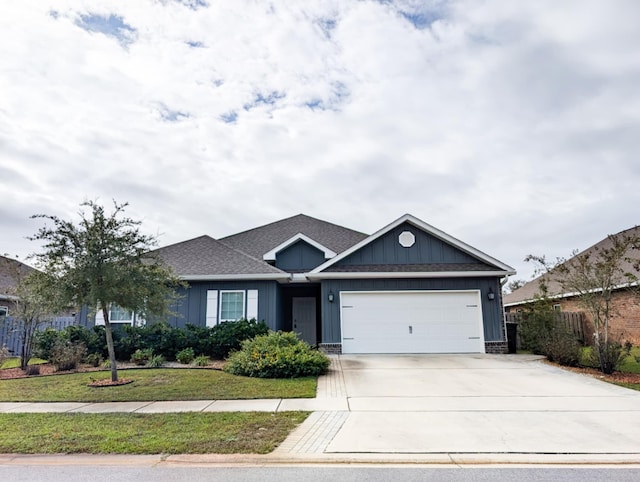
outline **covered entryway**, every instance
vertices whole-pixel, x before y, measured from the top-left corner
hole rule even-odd
[[[371,353],[484,353],[484,341],[480,292],[476,290],[468,291],[402,291],[340,292],[342,340],[342,352],[346,354]]]

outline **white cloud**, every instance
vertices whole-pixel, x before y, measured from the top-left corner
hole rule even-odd
[[[0,5],[0,187],[5,195],[1,209],[4,232],[0,251],[24,255],[35,248],[22,239],[38,228],[27,216],[38,211],[70,218],[84,199],[130,201],[129,215],[143,219],[146,230],[162,233],[163,245],[206,233],[218,237],[302,212],[371,233],[407,211],[529,274],[530,269],[520,262],[528,253],[562,256],[637,223],[637,141],[640,124],[639,6],[633,1],[512,2],[507,0],[399,1],[184,1],[93,2],[29,0]],[[106,19],[107,26],[87,27],[87,19]]]

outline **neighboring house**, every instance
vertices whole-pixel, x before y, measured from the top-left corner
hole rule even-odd
[[[334,353],[506,353],[506,346],[501,295],[501,279],[514,273],[513,268],[408,214],[403,216],[370,236],[350,229],[300,214],[286,219],[217,240],[206,235],[161,248],[155,251],[188,285],[174,309],[179,315],[168,320],[174,327],[189,324],[208,326],[245,317],[264,321],[271,329],[298,332],[305,341]]]
[[[19,280],[29,274],[33,268],[19,261],[4,256],[0,256],[0,318],[3,317],[11,316],[18,298],[16,296],[16,290]]]
[[[526,305],[535,300],[540,294],[540,282],[545,280],[549,296],[552,300],[554,309],[567,312],[573,312],[586,311],[581,307],[575,296],[563,292],[558,283],[552,280],[546,275],[542,275],[525,284],[513,292],[504,296],[505,312],[512,312],[522,311]],[[621,286],[612,293],[612,311],[613,315],[610,320],[610,332],[616,337],[623,341],[628,340],[636,345],[640,345],[640,300],[637,295]],[[597,251],[611,247],[611,239],[607,237],[579,254],[590,254],[593,258],[597,257]],[[640,236],[640,228],[636,227],[621,232],[613,236]],[[621,267],[626,271],[633,273],[640,277],[640,272],[634,267],[633,263],[625,262]],[[585,312],[585,316],[589,325],[587,331],[593,334],[593,322],[589,313]],[[640,258],[640,251],[628,252],[630,258]]]

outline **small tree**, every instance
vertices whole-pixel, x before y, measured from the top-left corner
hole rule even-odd
[[[22,370],[26,369],[33,352],[33,342],[36,334],[41,325],[51,316],[55,313],[60,305],[47,290],[50,281],[45,273],[34,271],[19,281],[16,289],[17,297],[15,308],[15,318],[18,322],[18,330],[20,341],[20,362]]]
[[[638,278],[640,259],[636,253],[640,246],[640,237],[624,232],[617,235],[608,236],[608,242],[581,253],[574,252],[569,260],[561,258],[551,265],[544,257],[528,256],[525,260],[536,262],[544,272],[549,284],[556,282],[559,292],[553,294],[574,296],[579,305],[590,314],[594,325],[594,344],[599,357],[600,368],[603,373],[613,373],[618,362],[620,353],[618,340],[612,339],[610,332],[610,320],[616,314],[612,301],[613,293],[617,290],[628,290],[640,295]]]
[[[46,321],[47,317],[53,314],[56,308],[56,304],[51,297],[46,295],[44,289],[48,282],[46,275],[25,265],[21,262],[4,257],[0,257],[1,269],[13,282],[12,286],[5,287],[4,294],[11,296],[13,304],[11,321],[12,331],[18,334],[20,350],[19,352],[21,369],[25,370],[32,355],[34,337],[40,326]]]
[[[35,215],[31,218],[45,218],[53,223],[53,227],[43,227],[30,239],[44,241],[44,252],[34,255],[42,268],[54,281],[49,288],[60,302],[78,306],[86,305],[103,313],[112,381],[118,381],[115,353],[109,314],[111,305],[116,305],[146,318],[153,316],[161,317],[168,314],[170,305],[175,298],[176,288],[183,284],[150,250],[156,243],[156,237],[141,234],[138,227],[141,223],[123,215],[127,204],[117,204],[114,200],[114,211],[108,215],[102,206],[91,201],[81,204],[79,225],[50,215]]]

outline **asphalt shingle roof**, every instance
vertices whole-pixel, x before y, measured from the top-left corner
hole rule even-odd
[[[545,274],[534,279],[513,292],[504,296],[504,304],[506,305],[522,303],[533,299],[539,294],[539,289],[540,281],[547,280],[548,291],[549,295],[561,295],[563,294],[558,282],[552,280],[549,276]],[[595,258],[599,250],[610,248],[612,247],[612,241],[609,236],[589,248],[578,254],[580,255],[589,254]],[[623,236],[636,237],[640,238],[640,227],[634,227],[613,235],[614,237]],[[623,262],[620,266],[626,271],[634,273],[640,277],[640,273],[634,268],[633,263]],[[640,258],[640,251],[636,250],[631,250],[627,253],[629,258],[636,259]]]
[[[153,251],[180,276],[234,275],[239,274],[249,275],[256,274],[287,274],[280,270],[260,260],[256,259],[206,235],[157,249]]]
[[[20,277],[24,276],[31,272],[34,268],[31,267],[19,261],[2,256],[0,256],[0,295],[14,295],[14,290]]]
[[[299,233],[303,234],[338,254],[342,252],[366,238],[366,234],[302,214],[298,215],[219,239],[224,243],[257,259],[262,260],[263,255]]]

